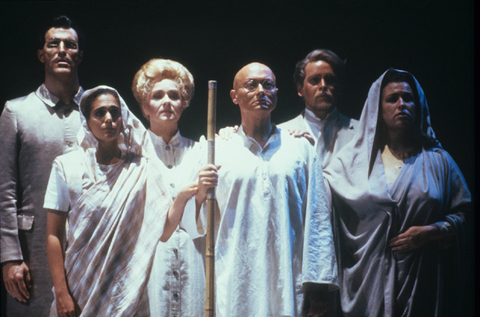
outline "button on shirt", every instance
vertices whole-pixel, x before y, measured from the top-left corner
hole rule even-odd
[[[150,302],[150,310],[151,316],[203,316],[205,309],[205,268],[204,264],[205,244],[205,236],[193,240],[180,224],[166,243],[159,242],[148,287],[148,291]],[[182,188],[198,179],[198,173],[197,164],[190,163],[190,158],[195,157],[195,162],[199,161],[195,156],[197,143],[181,136],[179,132],[167,143],[160,137],[149,131],[153,143],[158,156],[168,169],[165,169],[165,180],[174,198]]]

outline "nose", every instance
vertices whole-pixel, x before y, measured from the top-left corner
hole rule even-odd
[[[60,41],[59,45],[58,46],[58,50],[61,52],[67,51],[66,50],[64,41]]]
[[[323,90],[327,89],[327,85],[326,82],[324,78],[321,78],[319,84],[319,89]]]
[[[258,83],[257,90],[257,94],[264,94],[265,92],[264,88],[262,84],[263,83]]]
[[[113,118],[110,112],[108,110],[105,115],[105,122],[112,122],[113,120]]]

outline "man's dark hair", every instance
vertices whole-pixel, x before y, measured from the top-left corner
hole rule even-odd
[[[338,83],[341,85],[344,76],[345,70],[345,61],[341,59],[333,52],[329,50],[325,49],[316,49],[308,54],[305,58],[296,64],[294,75],[294,82],[296,86],[299,85],[303,87],[304,82],[306,74],[305,73],[305,69],[308,63],[317,61],[322,60],[330,65],[334,73],[337,78]]]
[[[39,35],[39,49],[43,49],[45,42],[45,35],[49,29],[54,28],[60,28],[67,29],[72,28],[77,33],[78,39],[79,50],[83,50],[85,43],[85,36],[79,25],[73,20],[66,16],[62,15],[57,17],[52,20],[50,20],[46,23],[42,29],[42,31]]]

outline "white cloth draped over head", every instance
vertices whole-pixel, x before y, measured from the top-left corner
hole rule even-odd
[[[427,103],[422,89],[414,77],[406,73],[415,96],[416,116],[414,127],[419,146],[405,162],[391,187],[387,186],[379,142],[381,129],[378,124],[382,82],[387,72],[404,72],[390,68],[371,86],[354,139],[342,149],[324,172],[330,187],[334,217],[334,230],[340,271],[342,308],[346,316],[388,316],[433,315],[441,312],[442,271],[441,258],[445,250],[440,243],[430,243],[414,251],[401,253],[392,252],[387,241],[414,226],[436,225],[440,227],[448,221],[456,233],[457,250],[462,247],[465,223],[465,214],[470,208],[471,197],[465,181],[458,167],[448,153],[442,149],[431,127]]]
[[[71,208],[68,215],[65,267],[68,285],[75,301],[79,304],[83,316],[119,316],[148,315],[148,298],[146,288],[157,243],[162,234],[167,212],[172,200],[168,190],[164,184],[161,173],[163,166],[156,156],[147,131],[140,122],[129,110],[124,101],[114,89],[106,86],[100,86],[85,92],[82,98],[81,108],[88,96],[100,89],[114,92],[119,96],[123,126],[118,142],[123,154],[119,163],[102,167],[96,161],[95,154],[98,143],[89,128],[85,117],[81,114],[82,128],[78,135],[80,150],[56,159],[57,166],[72,166],[72,159],[75,167],[63,170],[70,194]],[[81,188],[81,193],[72,193],[71,188]],[[56,313],[55,301],[52,306],[52,314]]]

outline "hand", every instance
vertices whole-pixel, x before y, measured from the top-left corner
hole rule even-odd
[[[65,292],[59,293],[56,294],[56,304],[57,312],[59,317],[75,317],[80,315],[80,310],[78,306],[74,301],[70,294],[66,290]]]
[[[218,183],[218,171],[220,168],[219,164],[218,166],[208,164],[201,169],[199,173],[198,186],[198,191],[196,195],[196,202],[201,203],[206,199],[207,195],[208,189],[216,187]]]
[[[198,184],[193,183],[193,184],[188,185],[181,189],[177,195],[178,198],[186,202],[189,199],[198,192]]]
[[[315,145],[315,141],[313,137],[309,132],[301,130],[292,130],[288,129],[287,131],[292,135],[297,138],[302,137],[306,138],[313,146]]]
[[[310,289],[306,291],[304,298],[305,302],[305,317],[317,317],[326,316],[329,309],[330,303],[330,299],[328,293],[324,291]]]
[[[10,261],[12,262],[7,262],[2,265],[2,270],[5,287],[8,293],[12,296],[18,300],[22,302],[26,302],[31,297],[27,289],[31,288],[31,279],[28,266],[22,261]]]
[[[240,126],[236,125],[233,127],[228,127],[228,126],[219,130],[218,136],[224,140],[228,140],[232,139],[234,134],[238,131],[239,127]]]
[[[413,226],[411,227],[403,233],[393,238],[389,241],[389,245],[393,251],[403,252],[407,252],[412,251],[421,247],[426,243],[431,240],[437,235],[435,231],[439,229],[434,226],[427,225],[429,226]]]

